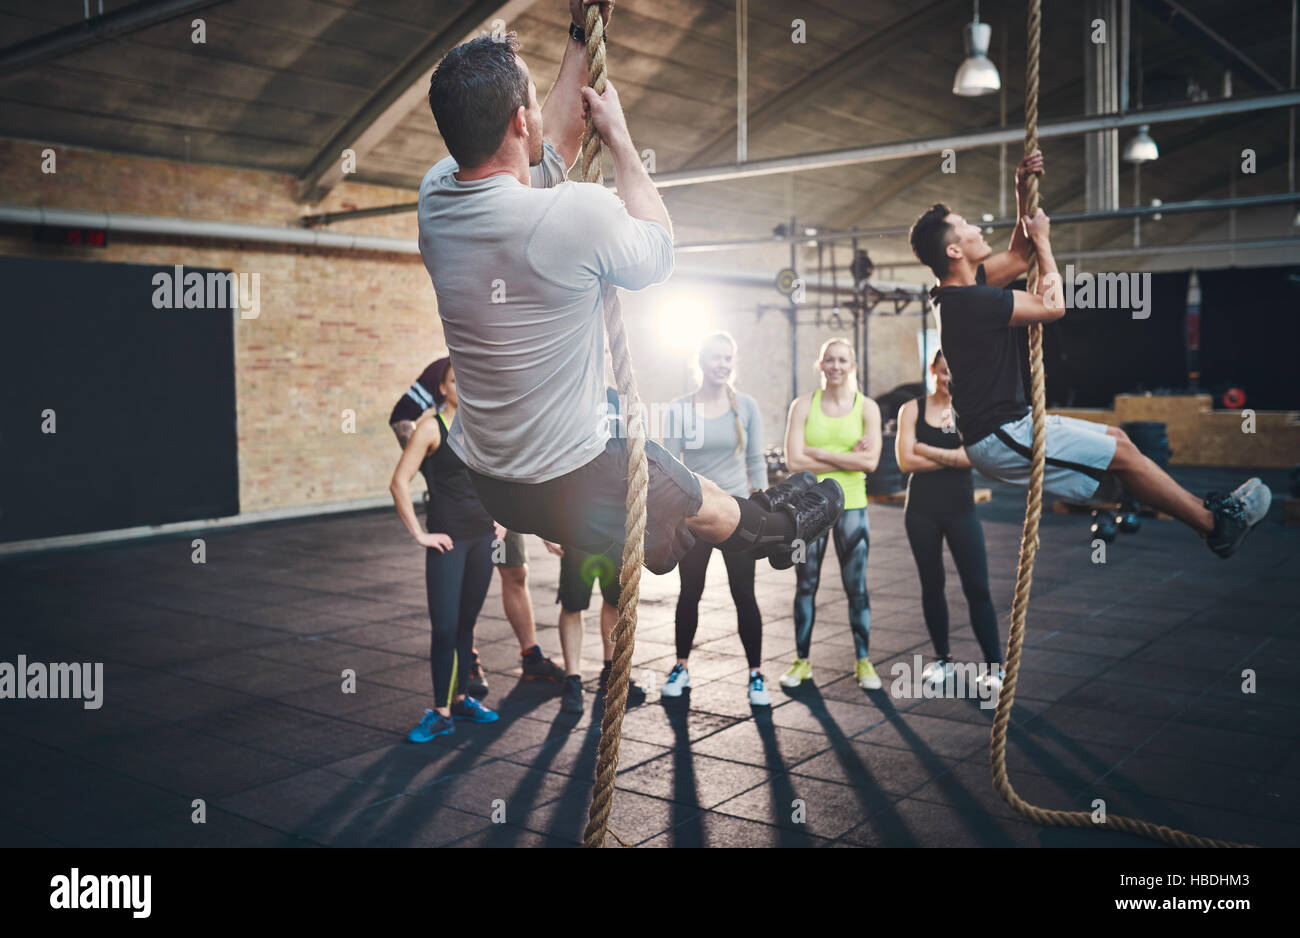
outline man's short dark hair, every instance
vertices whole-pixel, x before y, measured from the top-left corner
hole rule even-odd
[[[919,217],[912,227],[908,238],[915,256],[932,270],[937,277],[942,278],[947,275],[950,260],[946,254],[946,247],[955,240],[953,226],[946,220],[951,211],[943,203],[936,203]]]
[[[518,108],[529,104],[528,79],[515,58],[520,43],[512,31],[503,38],[481,36],[456,47],[443,58],[430,77],[429,103],[440,133],[450,153],[460,167],[474,167],[482,164],[496,152],[505,136],[507,127]]]

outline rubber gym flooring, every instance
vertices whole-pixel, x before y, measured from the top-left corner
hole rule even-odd
[[[585,820],[599,731],[590,692],[582,719],[561,715],[554,689],[518,682],[518,650],[493,584],[475,637],[501,720],[419,746],[402,739],[428,704],[427,623],[422,556],[389,510],[205,533],[207,564],[191,563],[191,535],[0,561],[0,661],[104,662],[104,706],[93,711],[72,700],[0,700],[0,744],[9,767],[0,780],[0,845],[357,846],[569,846],[579,842]],[[1280,524],[1284,471],[1265,471],[1278,503],[1234,559],[1220,561],[1177,523],[1145,518],[1140,532],[1109,544],[1105,564],[1093,563],[1086,516],[1045,514],[1009,752],[1012,782],[1031,803],[1131,815],[1213,837],[1272,846],[1300,846],[1295,807],[1300,794],[1300,531]],[[886,685],[865,693],[852,682],[853,650],[833,550],[826,561],[811,654],[816,684],[789,695],[775,683],[792,658],[793,572],[759,567],[758,590],[773,708],[751,711],[745,696],[746,673],[723,566],[715,556],[702,609],[689,698],[670,706],[655,692],[625,719],[612,829],[627,842],[648,846],[1144,846],[1147,842],[1103,830],[1044,830],[1018,820],[992,790],[987,760],[992,713],[971,700],[891,698],[891,665],[931,655],[900,507],[872,505],[869,573],[873,660]],[[672,663],[677,576],[643,577],[634,675],[660,684]],[[979,508],[989,549],[991,582],[1005,637],[1023,509],[1022,493],[996,485],[994,500]],[[543,650],[559,661],[555,597],[559,562],[529,537],[531,585]],[[957,657],[976,654],[955,572],[948,558],[948,593]],[[1229,487],[1247,474],[1240,470],[1175,470],[1193,490]],[[592,690],[601,655],[593,605],[583,651]],[[340,673],[350,667],[358,676],[355,694],[342,693]],[[1244,669],[1254,670],[1256,691],[1242,693]],[[192,822],[201,798],[207,822]]]

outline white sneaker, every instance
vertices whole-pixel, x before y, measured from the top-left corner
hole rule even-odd
[[[667,697],[680,697],[685,689],[691,687],[689,672],[683,665],[677,664],[670,673],[661,691],[661,695]]]
[[[750,705],[757,707],[766,707],[771,705],[771,699],[770,694],[766,687],[765,677],[760,673],[754,673],[749,676],[748,693]]]
[[[955,664],[952,658],[948,656],[944,656],[937,659],[926,666],[923,670],[921,677],[923,683],[938,688],[945,686],[949,677],[955,673]]]

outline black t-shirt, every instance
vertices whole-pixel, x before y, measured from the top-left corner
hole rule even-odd
[[[940,305],[940,343],[951,374],[951,392],[954,414],[963,445],[973,445],[1003,424],[1020,419],[1028,412],[1024,396],[1019,365],[1019,348],[1014,327],[1009,325],[1014,305],[1013,290],[984,285],[984,271],[981,264],[977,272],[977,285],[935,288],[931,294]]]

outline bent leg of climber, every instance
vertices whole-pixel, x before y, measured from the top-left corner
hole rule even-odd
[[[843,493],[833,480],[813,485],[814,477],[792,479],[749,499],[729,495],[709,480],[697,476],[655,442],[647,441],[648,483],[646,498],[645,567],[655,574],[669,573],[698,537],[727,551],[749,551],[765,556],[800,539],[811,544],[833,524],[842,510]],[[575,471],[545,482],[532,484],[508,482],[470,471],[477,492],[495,519],[513,530],[529,533],[591,553],[601,553],[620,563],[625,536],[628,465],[627,440],[612,436],[601,454]]]

